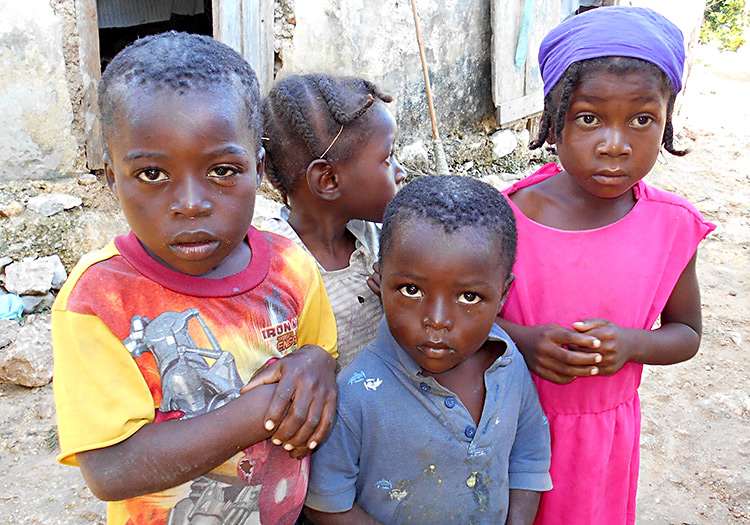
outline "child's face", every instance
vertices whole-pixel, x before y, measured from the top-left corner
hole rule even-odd
[[[501,261],[498,244],[494,235],[481,228],[466,227],[447,235],[443,228],[427,221],[415,219],[407,221],[393,231],[393,241],[383,261],[381,288],[381,295],[387,323],[395,341],[429,374],[440,374],[453,368],[473,355],[485,342],[503,302],[503,294],[507,273]]]
[[[561,164],[565,170],[584,190],[597,197],[612,198],[621,196],[649,173],[657,159],[666,123],[669,93],[665,93],[656,75],[638,72],[622,75],[599,71],[585,75],[572,93],[562,132],[562,140],[556,145]]]
[[[252,218],[258,175],[263,165],[261,156],[256,155],[254,137],[245,120],[246,113],[230,90],[217,88],[206,92],[190,91],[181,95],[166,91],[151,93],[132,88],[118,112],[109,142],[109,157],[105,163],[107,179],[121,206],[130,227],[146,249],[162,263],[178,271],[193,275],[209,274],[222,263],[224,269],[233,267],[248,254],[243,242]]]
[[[341,174],[339,183],[345,206],[352,218],[376,222],[382,222],[386,206],[395,195],[406,176],[404,169],[398,162],[393,152],[397,133],[395,118],[382,103],[377,103],[369,110],[371,122],[368,131],[368,136],[355,144],[355,151],[349,159],[338,163],[337,168]]]

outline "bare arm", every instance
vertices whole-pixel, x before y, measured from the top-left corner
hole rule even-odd
[[[217,409],[194,418],[147,424],[127,439],[109,447],[78,453],[77,458],[85,481],[96,497],[107,501],[122,500],[167,489],[194,479],[208,472],[242,450],[269,437],[271,433],[264,429],[263,416],[274,394],[275,388],[271,385],[255,388]]]
[[[327,513],[315,510],[308,507],[304,507],[304,515],[317,525],[376,525],[381,523],[365,512],[355,501],[351,510],[340,513]]]
[[[535,491],[516,489],[510,489],[509,506],[506,525],[530,525],[534,522],[537,512],[541,494]]]
[[[601,356],[595,351],[600,343],[595,337],[564,328],[558,325],[545,325],[525,326],[497,317],[496,321],[511,337],[524,357],[529,369],[540,377],[549,381],[560,384],[570,383],[577,377],[596,375],[599,371],[598,364],[601,360]],[[565,345],[578,345],[581,350],[570,350]],[[587,351],[582,350],[585,346]]]
[[[660,365],[674,364],[690,359],[697,353],[700,343],[702,331],[702,323],[699,287],[696,272],[696,254],[694,254],[678,280],[672,293],[661,315],[661,325],[657,330],[623,328],[603,319],[585,319],[573,325],[575,329],[593,336],[601,340],[601,346],[597,350],[603,357],[600,367],[600,374],[613,374],[629,361],[643,364]]]

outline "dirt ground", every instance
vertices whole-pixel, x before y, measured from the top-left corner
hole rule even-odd
[[[681,144],[692,150],[685,158],[670,157],[667,164],[658,164],[646,181],[685,196],[719,227],[699,248],[698,269],[701,283],[705,334],[699,356],[684,364],[667,367],[647,367],[640,392],[643,406],[642,460],[638,507],[638,523],[679,524],[727,524],[750,523],[750,369],[747,359],[750,348],[750,145],[750,50],[737,54],[720,54],[702,47],[687,88],[679,120]],[[80,525],[105,522],[105,505],[90,494],[77,469],[56,464],[55,414],[51,386],[32,389],[0,383],[0,522],[18,524],[35,523]]]

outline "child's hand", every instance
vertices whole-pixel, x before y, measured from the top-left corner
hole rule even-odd
[[[524,328],[523,343],[518,345],[523,352],[527,365],[532,372],[544,379],[559,384],[566,384],[571,382],[577,377],[584,377],[599,374],[599,365],[602,361],[602,356],[597,351],[602,342],[591,334],[585,334],[564,328],[558,325],[538,325]],[[565,347],[569,345],[580,349],[574,350]]]
[[[621,327],[612,322],[602,319],[585,319],[573,324],[573,328],[580,333],[589,335],[602,342],[596,351],[602,358],[599,364],[599,375],[612,375],[621,369],[631,358],[632,350],[631,339],[627,334],[627,329]],[[582,347],[583,352],[588,350]]]
[[[373,293],[379,297],[380,297],[381,293],[381,278],[380,267],[378,263],[373,263],[373,274],[367,278],[367,284]]]
[[[334,419],[337,401],[337,388],[335,378],[336,361],[323,349],[316,345],[305,345],[298,350],[287,355],[269,365],[255,376],[241,389],[241,394],[261,384],[278,383],[264,418],[266,430],[275,430],[271,438],[274,444],[281,445],[291,453],[292,457],[303,457],[316,447],[326,435]]]

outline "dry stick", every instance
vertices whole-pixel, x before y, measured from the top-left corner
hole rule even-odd
[[[433,102],[429,77],[428,67],[426,61],[419,23],[416,5],[416,0],[411,0],[417,39],[420,55],[424,77],[427,98],[432,128],[434,153],[436,160],[436,171],[438,175],[445,175],[449,174],[448,165],[442,143],[439,137],[436,117]]]

